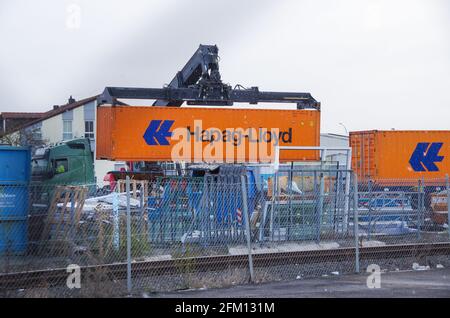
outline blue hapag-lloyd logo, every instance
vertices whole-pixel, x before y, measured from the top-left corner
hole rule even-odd
[[[414,171],[419,172],[427,171],[432,172],[439,171],[439,167],[435,163],[443,161],[444,157],[439,155],[440,150],[444,144],[441,142],[435,142],[433,143],[418,143],[409,161],[410,164]]]
[[[246,162],[254,162],[269,163],[273,161],[274,153],[273,148],[281,143],[286,144],[292,144],[295,135],[293,127],[284,128],[246,127],[222,128],[212,127],[204,128],[202,124],[202,120],[193,120],[193,126],[189,125],[178,127],[173,127],[176,120],[160,120],[152,119],[149,123],[143,135],[146,144],[152,147],[165,146],[170,146],[170,157],[172,161],[198,162],[237,162],[241,163]]]
[[[149,125],[145,132],[143,137],[148,145],[162,145],[166,146],[169,145],[168,137],[169,139],[172,135],[172,132],[170,130],[175,120],[152,120]]]
[[[282,142],[286,144],[292,143],[293,133],[292,126],[286,130],[261,128],[228,128],[224,130],[213,128],[203,129],[200,121],[194,121],[194,128],[187,126],[185,131],[187,140],[194,139],[194,142],[208,142],[213,143],[217,141],[230,142],[235,146],[240,146],[245,138],[251,143],[273,143],[277,145]],[[173,120],[151,120],[148,127],[145,132],[143,137],[147,144],[153,146],[159,145],[164,146],[170,145],[168,138],[178,134],[170,131],[175,121]]]

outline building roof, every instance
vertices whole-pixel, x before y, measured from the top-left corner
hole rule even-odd
[[[332,133],[320,133],[321,137],[326,137],[342,139],[349,139],[349,136],[345,135],[343,135]]]
[[[72,103],[70,103],[56,107],[55,107],[51,110],[41,114],[43,115],[32,121],[28,122],[25,124],[17,127],[12,130],[7,132],[8,134],[13,132],[18,131],[42,121],[58,115],[84,105],[97,99],[98,95],[94,95],[96,96],[89,97]]]
[[[0,115],[3,119],[37,119],[42,117],[45,113],[43,112],[1,112]]]
[[[55,106],[49,111],[42,113],[22,113],[4,112],[0,115],[7,114],[40,114],[40,117],[34,117],[36,119],[28,122],[9,131],[6,132],[9,134],[18,131],[31,126],[42,121],[53,117],[63,113],[74,109],[96,100],[99,95],[95,95],[84,99],[63,105],[59,106]],[[127,106],[129,105],[123,102],[117,101],[117,104]],[[73,100],[71,95],[69,101]],[[28,118],[33,119],[33,117],[28,117]]]
[[[74,102],[59,106],[43,114],[45,115],[43,116],[36,121],[37,122],[47,119],[71,110],[75,108],[79,107],[90,102],[95,101],[98,96],[94,96],[90,97]],[[33,121],[32,123],[29,124],[33,124]]]

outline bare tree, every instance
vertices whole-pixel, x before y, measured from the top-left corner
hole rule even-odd
[[[4,144],[8,144],[14,146],[30,146],[34,150],[45,145],[48,141],[43,139],[41,134],[40,127],[30,126],[18,131],[7,134],[0,136],[0,143]]]

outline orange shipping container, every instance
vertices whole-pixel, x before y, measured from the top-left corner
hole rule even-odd
[[[318,146],[320,142],[320,111],[314,110],[279,110],[172,107],[100,106],[97,111],[97,159],[137,161],[175,161],[180,160],[187,161],[224,162],[249,162],[262,161],[261,151],[268,147],[267,153],[272,159],[271,146],[276,143],[282,146]],[[280,156],[280,161],[318,160],[318,151],[281,151]],[[181,140],[189,141],[190,151],[178,151]],[[199,148],[201,152],[201,158],[197,157]],[[180,138],[179,132],[186,134]],[[174,152],[178,154],[178,158],[174,158]],[[258,149],[255,156],[254,148]]]
[[[390,179],[395,179],[408,180],[413,184],[417,184],[417,180],[423,179],[429,183],[432,179],[445,178],[445,175],[450,173],[450,131],[366,131],[350,132],[350,145],[352,148],[352,168],[357,174],[359,181],[366,182],[371,179],[380,183],[386,183]]]

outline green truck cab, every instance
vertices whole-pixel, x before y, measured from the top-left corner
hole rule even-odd
[[[32,181],[39,182],[45,185],[64,185],[91,184],[95,183],[93,156],[90,145],[89,139],[75,139],[62,142],[50,147],[37,149],[32,159]]]

